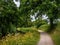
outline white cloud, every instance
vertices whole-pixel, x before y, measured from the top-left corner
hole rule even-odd
[[[31,19],[32,22],[35,21],[35,16],[33,15],[34,16],[31,15],[29,16],[33,19]]]
[[[47,14],[43,15],[42,16],[42,20],[47,19],[49,17],[45,15]]]
[[[17,1],[15,0],[12,1],[17,5],[15,6],[20,7],[20,0]]]

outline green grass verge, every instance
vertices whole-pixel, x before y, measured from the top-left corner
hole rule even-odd
[[[60,25],[59,23],[54,32],[54,33],[51,34],[53,40],[55,44],[56,45],[60,45]]]
[[[21,31],[26,33],[29,32],[37,32],[37,28],[30,27],[28,28],[17,28],[18,31]]]
[[[11,34],[7,34],[9,35],[5,37],[5,39],[0,40],[0,45],[37,45],[38,40],[39,42],[40,34],[33,28],[34,29],[30,28],[19,28],[22,30],[26,32],[25,34],[22,34],[18,33],[12,36]],[[26,31],[28,30],[31,30],[27,32]]]

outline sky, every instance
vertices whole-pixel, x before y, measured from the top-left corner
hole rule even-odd
[[[17,7],[20,7],[20,0],[17,1],[17,2],[14,0],[13,0]]]

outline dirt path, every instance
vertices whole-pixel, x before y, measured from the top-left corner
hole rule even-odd
[[[39,40],[38,45],[54,45],[52,40],[50,36],[46,33],[42,31],[38,31],[40,32],[40,42]]]

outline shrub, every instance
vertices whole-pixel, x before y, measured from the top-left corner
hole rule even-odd
[[[29,28],[17,28],[18,31],[26,33],[29,32],[33,32],[38,30],[35,28],[31,28],[33,27]]]

